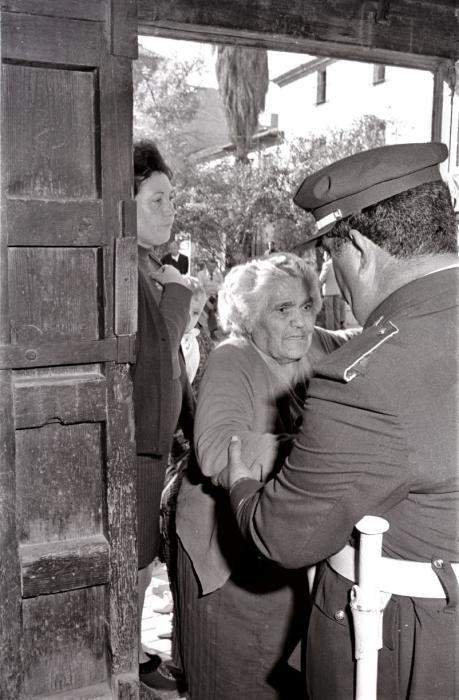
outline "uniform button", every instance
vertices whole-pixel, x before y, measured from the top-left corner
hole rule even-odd
[[[434,567],[438,569],[439,569],[443,568],[444,562],[442,559],[435,559],[433,562]]]
[[[345,618],[345,612],[342,610],[337,610],[334,614],[334,616],[335,620],[340,622],[344,620]]]

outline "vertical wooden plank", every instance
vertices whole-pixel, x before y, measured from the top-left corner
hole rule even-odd
[[[109,28],[110,34],[110,49],[112,54],[136,59],[138,57],[137,36],[137,0],[110,0],[109,4],[110,8]]]
[[[108,537],[110,544],[110,557],[111,579],[109,597],[110,623],[110,645],[112,657],[112,680],[114,696],[118,697],[116,689],[116,677],[125,674],[137,674],[138,654],[137,569],[136,534],[137,527],[136,512],[136,467],[134,421],[132,397],[132,386],[128,364],[109,363],[107,367],[108,400],[107,409],[107,491]]]
[[[15,511],[14,428],[13,420],[11,371],[0,371],[0,555],[0,657],[1,661],[0,680],[0,698],[20,699],[21,655],[21,608],[20,571],[16,537]]]
[[[445,74],[444,66],[439,66],[441,67],[434,72],[433,91],[432,112],[431,137],[431,141],[441,141],[442,139],[443,102],[443,97]]]
[[[0,202],[0,345],[6,344],[10,342],[8,310],[8,238],[6,212],[6,190],[7,186],[6,159],[6,148],[4,132],[2,128],[1,134],[0,151],[0,181],[1,185]],[[5,123],[3,70],[3,66],[0,66],[1,73],[0,78],[0,112],[1,124]],[[0,10],[0,56],[3,56],[3,46],[2,42],[3,32],[3,14]]]
[[[137,242],[136,238],[122,238],[116,240],[115,265],[115,333],[118,335],[129,335],[135,333],[137,329]]]
[[[137,678],[130,678],[125,677],[118,679],[118,692],[116,696],[119,700],[138,700],[139,696],[139,682]]]
[[[106,239],[112,240],[123,237],[122,212],[121,202],[129,199],[132,191],[133,176],[132,153],[132,106],[133,102],[132,83],[132,69],[130,59],[106,55],[100,69],[101,170],[102,192],[104,211]],[[113,281],[114,255],[114,246],[107,246],[104,250],[104,254],[102,282],[104,286],[105,305],[107,310],[113,309],[114,285]],[[106,313],[105,318],[105,336],[113,335],[114,314]]]

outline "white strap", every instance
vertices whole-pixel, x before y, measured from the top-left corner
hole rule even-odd
[[[445,592],[437,576],[432,569],[430,563],[391,559],[382,556],[380,566],[380,590],[392,594],[416,598],[446,598]],[[357,580],[357,566],[358,550],[347,544],[342,550],[328,558],[328,563],[334,571],[353,582]],[[455,563],[451,565],[456,576],[459,581],[459,564]],[[438,560],[440,566],[442,560]]]

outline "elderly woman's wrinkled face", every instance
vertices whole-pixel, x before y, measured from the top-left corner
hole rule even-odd
[[[258,348],[281,364],[286,364],[301,359],[307,352],[310,346],[315,319],[311,297],[303,280],[291,277],[281,281],[276,280],[270,288],[262,310],[252,331],[252,340]]]
[[[137,207],[137,235],[139,245],[146,248],[159,245],[169,240],[175,215],[175,210],[173,202],[174,195],[171,183],[167,175],[161,172],[155,172],[141,183],[136,197]]]

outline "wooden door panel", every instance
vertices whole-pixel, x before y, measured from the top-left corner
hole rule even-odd
[[[17,700],[41,698],[138,698],[137,649],[135,454],[132,389],[128,362],[132,360],[136,325],[136,270],[135,209],[132,202],[132,62],[136,32],[131,0],[127,15],[124,0],[33,0],[7,0],[2,17],[2,216],[0,234],[0,385],[1,448],[0,453],[0,545],[7,560],[0,560],[0,697]]]
[[[94,67],[99,65],[104,54],[104,49],[102,27],[98,22],[71,20],[50,16],[44,16],[39,13],[40,7],[43,14],[46,10],[44,2],[37,2],[35,14],[26,14],[4,11],[2,15],[2,48],[3,56],[9,61],[45,63],[52,67],[61,65],[70,66],[87,66]],[[96,0],[95,4],[103,7],[105,3]]]
[[[23,598],[33,597],[108,583],[110,578],[109,566],[110,550],[109,543],[104,535],[94,535],[70,540],[60,540],[53,542],[19,545],[19,552],[21,572],[21,588]]]
[[[107,652],[105,619],[106,589],[102,586],[33,598],[23,601],[24,654],[24,691],[26,697],[52,696],[57,693],[74,688],[79,688],[98,684],[107,680]]]
[[[8,223],[9,237],[9,245],[16,246],[99,246],[109,242],[103,222],[103,209],[101,200],[88,201],[54,201],[14,198],[8,198],[6,205],[6,219]]]
[[[7,192],[9,196],[55,199],[72,198],[76,199],[97,197],[95,150],[95,99],[96,75],[94,71],[55,69],[25,65],[6,64],[3,68],[5,92],[4,105],[4,118],[7,126],[6,133]]]
[[[103,476],[103,450],[101,428],[99,423],[79,423],[71,425],[62,425],[58,423],[49,423],[42,427],[16,431],[16,449],[17,535],[19,543],[43,543],[60,540],[77,539],[102,532]]]
[[[13,383],[16,429],[39,427],[53,421],[58,421],[62,424],[84,422],[105,421],[107,406],[106,389],[106,381],[101,365],[93,364],[31,370],[19,370],[13,373]]]
[[[70,339],[91,340],[99,338],[100,330],[103,326],[103,321],[100,317],[103,307],[99,305],[98,264],[98,250],[93,248],[37,248],[23,247],[10,249],[9,286],[11,344],[28,344],[36,342],[57,342]]]

